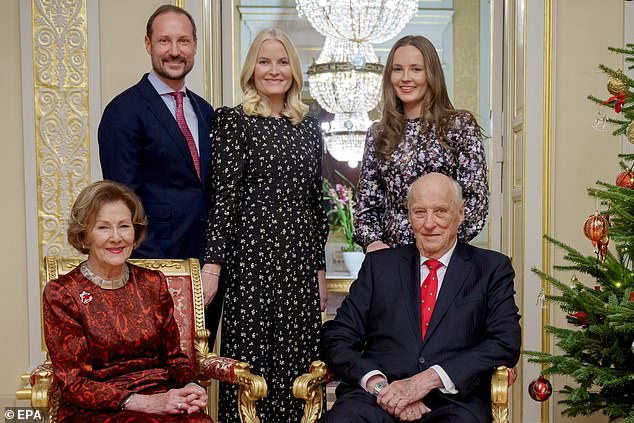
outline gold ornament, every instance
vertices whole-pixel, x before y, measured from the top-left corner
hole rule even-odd
[[[628,88],[627,84],[622,80],[612,75],[608,80],[607,86],[607,90],[613,95],[617,95],[622,92],[627,92]],[[619,76],[621,73],[619,70]]]
[[[632,121],[628,126],[625,134],[627,138],[629,141],[630,142],[634,144],[634,121]]]
[[[609,241],[609,238],[607,234],[601,239],[601,240],[597,241],[597,245],[598,255],[602,265],[605,263],[605,258],[606,258]]]

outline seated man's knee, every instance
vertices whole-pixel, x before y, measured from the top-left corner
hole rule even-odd
[[[360,389],[354,389],[343,392],[339,390],[338,394],[341,394],[334,403],[333,407],[324,414],[319,421],[321,423],[395,423],[394,419],[376,403],[376,400]]]

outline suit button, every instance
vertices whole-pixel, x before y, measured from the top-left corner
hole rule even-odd
[[[424,357],[420,357],[418,360],[420,364],[424,364],[425,363],[425,359]]]

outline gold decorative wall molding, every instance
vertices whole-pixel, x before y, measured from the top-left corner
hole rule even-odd
[[[552,143],[553,125],[552,117],[553,109],[553,57],[554,29],[555,4],[554,0],[545,0],[544,5],[544,56],[543,60],[544,80],[543,139],[542,143],[543,165],[542,230],[542,234],[551,234],[551,217],[550,212],[552,208],[552,151],[553,147]],[[551,323],[551,306],[550,301],[547,307],[542,308],[542,352],[551,353],[551,338],[544,326]],[[542,242],[542,272],[552,272],[552,248],[544,238]],[[541,402],[541,422],[546,423],[550,422],[550,412],[551,400]],[[550,295],[550,288],[548,283],[541,281],[545,295]],[[542,368],[546,367],[545,363]]]
[[[40,274],[43,270],[43,257],[47,255],[70,256],[78,254],[66,241],[66,228],[72,204],[79,191],[90,182],[90,164],[88,88],[87,32],[86,0],[32,0],[33,70],[34,83],[33,88],[35,127],[35,141],[38,235]]]

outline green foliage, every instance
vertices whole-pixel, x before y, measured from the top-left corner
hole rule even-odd
[[[543,281],[556,289],[555,293],[546,296],[547,300],[558,305],[567,315],[568,327],[545,326],[546,331],[553,336],[560,351],[554,354],[535,351],[525,351],[531,362],[545,365],[543,375],[564,375],[574,381],[574,386],[566,385],[559,389],[565,398],[559,402],[565,406],[563,414],[570,416],[589,415],[600,411],[613,420],[621,418],[623,422],[634,423],[634,273],[631,266],[634,261],[634,190],[599,181],[596,187],[587,189],[590,196],[599,199],[604,209],[601,213],[609,217],[608,237],[615,253],[608,251],[603,261],[596,254],[587,256],[567,244],[546,236],[547,241],[564,251],[565,265],[554,266],[556,270],[567,271],[590,276],[595,280],[595,287],[586,287],[573,276],[570,283],[565,283],[537,269],[532,269]],[[613,135],[625,134],[634,119],[634,81],[621,72],[602,65],[600,67],[606,74],[627,84],[628,89],[617,117],[606,119],[617,127]],[[625,49],[609,48],[614,52],[626,55],[626,63],[634,63],[634,44],[628,44]],[[620,155],[622,170],[632,170],[634,166],[634,155]],[[614,109],[617,100],[613,99],[604,106]],[[605,103],[606,99],[588,96],[597,103]]]
[[[609,118],[606,120],[617,128],[611,133],[614,135],[622,135],[626,133],[628,126],[634,119],[634,95],[632,95],[634,86],[634,80],[626,76],[622,71],[613,69],[604,65],[599,65],[599,68],[610,77],[615,78],[626,84],[629,89],[625,97],[616,118]],[[627,44],[625,48],[618,48],[610,47],[609,50],[621,54],[625,54],[625,63],[630,64],[629,69],[634,68],[634,44]],[[617,102],[609,93],[605,98],[601,98],[591,95],[587,96],[590,100],[596,103],[610,108],[614,108]],[[612,100],[605,104],[610,98]]]

